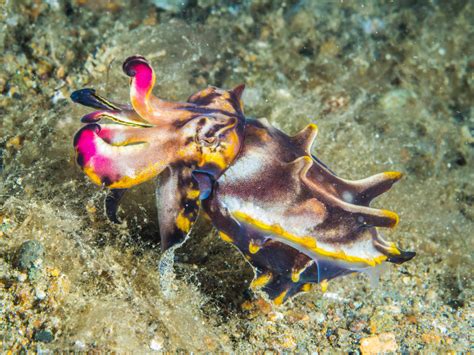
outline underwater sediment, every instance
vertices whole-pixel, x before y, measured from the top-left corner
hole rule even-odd
[[[273,350],[316,351],[326,349],[369,352],[374,351],[469,350],[472,297],[473,165],[472,70],[474,66],[471,45],[473,7],[468,1],[419,3],[330,3],[303,1],[278,4],[268,1],[244,2],[234,5],[204,0],[166,7],[158,1],[131,6],[121,1],[46,1],[9,2],[3,6],[1,43],[2,47],[0,147],[1,191],[0,269],[1,349],[90,350],[150,350],[228,351]],[[389,268],[374,289],[364,275],[353,275],[331,281],[326,292],[316,289],[276,308],[246,292],[254,273],[234,248],[221,241],[208,223],[202,219],[187,243],[177,251],[173,277],[163,283],[157,267],[161,255],[152,182],[129,193],[120,212],[123,224],[109,224],[103,212],[104,191],[91,184],[75,165],[72,137],[86,111],[70,103],[69,94],[82,87],[93,87],[105,96],[127,102],[128,86],[119,66],[126,57],[139,53],[147,57],[156,69],[158,94],[169,100],[179,101],[210,84],[228,89],[245,82],[244,100],[246,117],[264,118],[290,135],[314,121],[320,129],[313,151],[339,175],[355,180],[382,171],[402,171],[406,176],[388,193],[375,202],[376,207],[388,207],[400,214],[400,224],[384,236],[419,254],[403,266]]]

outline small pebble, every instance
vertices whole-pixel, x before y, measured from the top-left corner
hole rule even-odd
[[[37,289],[35,291],[35,298],[38,300],[42,300],[46,298],[46,293],[43,291],[45,290]]]
[[[50,276],[54,277],[58,277],[60,274],[60,270],[56,268],[53,268],[49,270],[49,272]]]
[[[434,332],[431,332],[427,333],[422,334],[422,336],[421,337],[424,343],[438,345],[440,344],[442,340],[441,336],[437,334]]]
[[[391,112],[402,109],[406,107],[410,101],[416,99],[416,94],[410,90],[400,89],[395,89],[388,92],[381,98],[381,104],[383,109],[387,112]]]
[[[35,279],[39,274],[42,270],[43,261],[44,257],[44,248],[41,243],[35,240],[28,240],[23,243],[20,248],[18,255],[17,263],[19,270],[26,271],[30,279]]]
[[[47,330],[40,330],[35,333],[34,338],[35,340],[40,342],[49,343],[53,341],[54,339],[54,337],[51,331]]]
[[[74,347],[78,350],[84,350],[86,349],[86,345],[80,340],[76,340],[74,344]]]
[[[163,343],[161,341],[154,339],[150,341],[150,349],[156,351],[161,351],[163,346]]]
[[[394,333],[383,333],[376,336],[361,339],[360,351],[361,349],[362,354],[374,354],[392,352],[396,352],[398,349],[398,345],[396,341]]]
[[[280,312],[270,312],[268,315],[268,319],[273,322],[279,321],[283,319],[284,319],[284,315]]]
[[[291,335],[287,335],[283,337],[282,347],[285,349],[292,350],[296,348],[297,344],[296,339]]]
[[[23,138],[22,137],[18,135],[11,138],[7,141],[6,146],[8,148],[12,148],[16,150],[19,150],[22,146],[23,142]]]
[[[321,323],[325,321],[326,320],[326,316],[322,313],[318,312],[312,315],[312,319],[313,318],[315,319],[317,323]]]
[[[158,8],[173,13],[177,13],[183,10],[188,4],[188,0],[152,0],[152,4],[156,6]]]

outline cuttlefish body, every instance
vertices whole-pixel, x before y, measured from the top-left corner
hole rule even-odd
[[[299,293],[310,289],[312,284],[324,283],[333,278],[355,272],[367,271],[385,262],[400,263],[411,259],[416,253],[403,251],[382,238],[376,227],[394,227],[398,222],[398,216],[392,212],[369,207],[371,200],[389,189],[402,175],[396,172],[386,172],[361,180],[351,181],[340,178],[309,152],[318,130],[312,123],[295,136],[289,136],[262,120],[245,119],[241,97],[245,86],[241,85],[228,91],[212,87],[199,91],[183,103],[166,102],[152,95],[155,79],[153,69],[143,57],[135,56],[124,61],[123,70],[131,79],[131,105],[117,104],[103,98],[90,89],[77,90],[70,96],[74,102],[99,109],[81,118],[85,125],[75,134],[74,143],[78,163],[92,181],[109,189],[106,204],[106,215],[115,223],[118,205],[126,189],[158,176],[156,192],[162,250],[168,250],[182,244],[189,234],[201,207],[218,231],[222,239],[236,246],[254,268],[255,276],[250,287],[263,291],[263,295],[279,304]],[[113,123],[97,124],[103,118],[108,118]]]

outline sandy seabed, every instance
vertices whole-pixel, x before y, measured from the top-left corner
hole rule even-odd
[[[0,204],[0,349],[5,350],[199,351],[238,351],[267,350],[308,352],[356,351],[361,352],[468,351],[472,348],[473,296],[472,290],[474,211],[473,31],[474,3],[467,1],[330,2],[292,1],[285,3],[263,0],[233,4],[211,0],[134,2],[97,0],[53,1],[24,0],[4,2],[1,13],[2,70],[0,74],[0,168],[1,177]],[[291,135],[312,121],[319,125],[319,135],[312,151],[342,177],[356,180],[382,171],[403,171],[406,177],[374,204],[397,212],[402,220],[395,230],[386,231],[385,237],[418,254],[415,259],[399,267],[391,266],[374,289],[363,275],[353,275],[330,281],[328,291],[314,290],[276,308],[247,291],[253,272],[236,250],[219,239],[207,221],[201,221],[188,242],[176,253],[173,280],[161,280],[157,267],[160,256],[153,183],[147,183],[128,194],[120,212],[124,223],[113,226],[103,215],[102,202],[106,191],[92,184],[75,165],[71,139],[87,110],[71,103],[69,93],[82,87],[93,87],[103,95],[119,101],[128,101],[128,80],[121,70],[122,60],[136,53],[149,58],[157,73],[156,94],[168,100],[185,100],[190,94],[209,85],[229,88],[245,82],[245,113],[250,117],[266,117],[272,124]]]

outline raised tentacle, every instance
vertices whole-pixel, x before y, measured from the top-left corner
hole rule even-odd
[[[108,192],[104,202],[105,202],[105,209],[106,215],[109,220],[114,223],[120,223],[120,221],[117,216],[117,213],[120,202],[122,200],[123,196],[127,190],[128,189],[112,189],[108,191]]]
[[[122,110],[118,111],[106,110],[102,110],[98,111],[95,111],[86,115],[82,117],[81,122],[86,123],[94,123],[99,121],[103,118],[107,118],[120,124],[131,126],[140,127],[153,127],[153,125],[148,123],[141,118],[135,111],[131,110]]]
[[[127,104],[121,104],[115,103],[97,94],[95,90],[90,88],[85,88],[73,92],[70,97],[73,102],[89,107],[106,110],[114,110],[118,111],[126,109],[130,111],[131,106]]]
[[[192,105],[185,103],[175,103],[162,100],[152,94],[152,90],[154,86],[156,78],[153,69],[145,58],[140,56],[133,56],[126,59],[123,65],[123,71],[131,78],[130,87],[130,100],[135,111],[145,120],[153,124],[168,123],[172,123],[176,124],[181,121],[185,121],[197,115],[186,108],[191,108]]]

